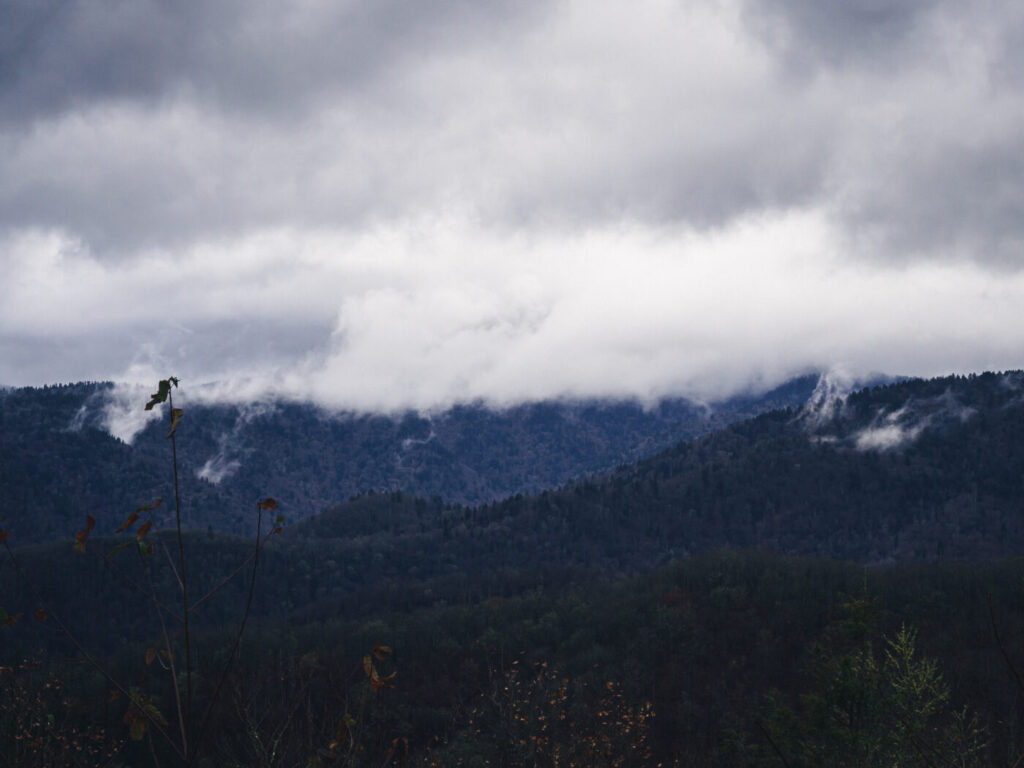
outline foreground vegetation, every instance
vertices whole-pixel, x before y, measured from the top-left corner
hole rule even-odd
[[[315,759],[353,765],[647,765],[891,765],[891,754],[903,754],[901,765],[1013,765],[1024,750],[1024,695],[1015,676],[1024,665],[1023,563],[955,564],[868,571],[854,564],[723,550],[682,561],[629,581],[565,588],[552,585],[519,595],[473,603],[370,612],[355,620],[339,616],[302,622],[263,618],[247,637],[223,698],[212,712],[206,765],[305,765]],[[75,660],[61,661],[43,623],[24,620],[4,630],[4,667],[0,685],[3,755],[20,755],[18,765],[104,764],[70,759],[95,743],[95,754],[116,753],[111,765],[149,764],[148,749],[128,738],[125,701],[111,698],[108,682]],[[140,664],[154,637],[132,645],[106,645],[112,670],[147,687],[159,708],[173,699],[166,676]],[[207,625],[198,645],[225,649],[197,659],[197,707],[210,693],[207,682],[230,646],[231,631]],[[389,683],[374,687],[363,660],[375,646],[395,650],[374,664]],[[51,650],[33,655],[32,645]]]

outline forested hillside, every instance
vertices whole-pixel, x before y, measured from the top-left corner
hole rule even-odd
[[[307,618],[359,614],[387,607],[429,606],[440,600],[462,602],[509,595],[547,584],[638,573],[692,554],[726,547],[851,560],[870,565],[957,559],[988,560],[1024,553],[1024,400],[1019,373],[911,381],[866,390],[820,409],[779,409],[561,489],[468,507],[396,492],[366,494],[288,526],[266,555],[262,566],[266,581],[258,601],[271,615]],[[192,552],[209,578],[246,552],[246,540],[197,531],[190,537]],[[67,545],[86,514],[81,511],[62,541],[25,552],[42,581],[53,580],[57,590]],[[903,443],[865,447],[865,436],[899,422]],[[113,533],[113,525],[99,524],[95,536]],[[105,631],[101,621],[93,623],[100,637]],[[114,546],[99,539],[96,549]]]
[[[187,526],[243,533],[247,530],[247,511],[253,500],[273,492],[295,520],[370,490],[397,490],[456,503],[478,503],[551,488],[575,478],[645,456],[670,445],[772,408],[801,405],[813,390],[818,377],[807,376],[766,393],[704,406],[679,399],[665,401],[649,409],[628,402],[535,403],[498,411],[479,406],[461,406],[432,416],[407,413],[392,417],[347,413],[327,413],[309,405],[281,402],[239,406],[192,404],[182,395],[188,432],[178,448],[187,490],[183,513]],[[105,410],[113,398],[112,384],[76,384],[0,391],[0,483],[7,501],[8,527],[18,532],[20,543],[65,537],[86,511],[103,523],[116,523],[142,502],[171,496],[166,460],[166,425],[151,423],[128,445],[111,436],[104,427]]]
[[[354,573],[373,572],[370,581],[441,572],[487,572],[475,582],[479,587],[506,569],[541,572],[550,563],[614,573],[642,570],[684,555],[725,546],[848,559],[870,564],[947,559],[987,559],[1024,553],[1024,403],[1019,372],[907,382],[864,390],[824,409],[778,410],[675,447],[647,459],[555,491],[474,507],[445,506],[394,494],[360,498],[302,522],[288,531],[294,547],[311,540],[325,552],[337,547],[339,562],[352,563]],[[885,445],[877,444],[880,431],[887,435]]]

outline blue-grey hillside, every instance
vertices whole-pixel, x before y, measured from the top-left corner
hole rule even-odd
[[[283,402],[241,405],[188,405],[177,442],[183,474],[184,517],[188,527],[246,533],[254,500],[271,494],[278,499],[293,521],[368,491],[394,491],[461,504],[476,504],[553,488],[575,478],[609,469],[772,408],[801,405],[813,391],[818,377],[805,375],[767,393],[731,399],[708,407],[680,399],[665,400],[648,410],[635,403],[602,401],[531,403],[496,412],[481,406],[460,406],[432,416],[409,413],[396,417],[350,413],[332,414],[306,404]],[[113,391],[109,383],[84,383],[50,387],[10,389],[0,393],[0,480],[12,544],[71,538],[88,513],[97,518],[99,531],[110,531],[140,504],[171,496],[167,423],[151,423],[129,445],[111,436],[103,426],[103,411]],[[169,523],[170,505],[163,506],[157,527]]]
[[[255,603],[258,613],[298,621],[475,601],[558,585],[594,583],[722,548],[829,557],[869,564],[914,563],[956,560],[991,561],[1024,553],[1024,371],[906,381],[862,390],[842,398],[814,399],[813,406],[777,409],[557,489],[468,507],[395,491],[364,494],[286,527],[261,558],[261,587]],[[73,559],[68,542],[26,549],[25,559],[43,594],[67,594],[63,612],[87,611],[79,590],[107,593],[110,613],[124,627],[137,621],[129,589],[102,561],[115,542],[101,523],[90,541],[91,557]],[[197,572],[209,583],[249,555],[251,540],[195,530],[186,543]],[[231,586],[228,606],[244,598],[244,583]],[[93,619],[98,637],[112,630],[84,612],[77,624]],[[206,621],[228,620],[229,616],[206,612]],[[161,588],[174,592],[170,573]]]
[[[321,598],[335,596],[351,605],[363,587],[386,593],[382,584],[405,584],[391,591],[407,596],[429,576],[483,598],[563,575],[565,570],[618,574],[642,571],[681,557],[725,547],[854,560],[866,564],[952,560],[992,560],[1024,553],[1024,371],[906,381],[862,390],[842,398],[816,399],[813,406],[775,410],[557,490],[474,507],[445,506],[392,493],[357,498],[287,529],[292,562],[316,562],[312,552],[344,566],[330,573],[307,567],[312,593]]]

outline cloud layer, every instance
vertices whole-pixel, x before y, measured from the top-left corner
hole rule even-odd
[[[144,379],[174,371],[187,380],[220,382],[225,397],[273,392],[356,408],[434,407],[469,398],[501,403],[548,396],[719,394],[819,367],[915,374],[1022,366],[1024,343],[1016,309],[1024,303],[1024,83],[1024,10],[990,2],[713,0],[694,3],[326,2],[121,3],[15,2],[0,5],[0,304],[0,383],[17,384],[88,378]]]

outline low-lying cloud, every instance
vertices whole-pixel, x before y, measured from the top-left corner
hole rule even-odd
[[[1024,346],[1024,330],[1017,320],[1024,297],[1024,275],[994,274],[973,265],[923,264],[871,270],[830,257],[828,227],[818,216],[794,215],[755,219],[726,231],[707,234],[622,228],[551,240],[506,239],[450,221],[419,225],[406,232],[356,238],[277,233],[261,242],[225,246],[249,255],[231,270],[209,270],[199,255],[165,260],[171,276],[160,283],[134,264],[98,266],[80,258],[73,266],[84,274],[102,268],[122,294],[141,298],[109,313],[120,317],[108,326],[99,307],[119,302],[114,292],[79,293],[73,273],[54,251],[52,277],[40,261],[25,276],[22,305],[0,309],[6,323],[81,338],[117,380],[150,383],[173,373],[210,400],[256,400],[268,395],[314,401],[331,408],[371,411],[432,410],[460,402],[483,401],[497,406],[544,398],[621,397],[650,401],[672,393],[712,399],[758,384],[767,387],[799,372],[842,366],[855,379],[877,371],[916,375],[1014,367]],[[95,341],[108,333],[128,336],[124,346],[107,349]],[[76,309],[71,317],[50,311],[50,305]],[[75,378],[71,365],[56,378]]]
[[[929,429],[939,429],[951,424],[965,423],[975,415],[975,409],[960,402],[949,388],[940,396],[925,398],[910,398],[897,408],[880,407],[872,416],[868,425],[849,430],[855,416],[849,410],[847,398],[855,385],[841,372],[836,376],[824,375],[800,417],[814,440],[822,443],[851,446],[860,451],[883,451],[897,450],[913,444],[922,433]],[[837,424],[841,424],[850,432],[842,437],[835,433]],[[842,388],[841,383],[850,383]]]
[[[858,450],[871,450],[882,451],[896,449],[914,441],[928,425],[931,419],[927,416],[915,420],[909,423],[900,423],[906,416],[906,409],[900,409],[880,417],[881,424],[875,424],[856,433],[853,438],[853,442]]]
[[[196,472],[197,477],[217,485],[235,473],[241,466],[243,460],[249,451],[238,448],[243,443],[240,439],[243,430],[251,421],[272,411],[275,406],[271,404],[253,403],[245,403],[238,408],[232,428],[220,434],[217,439],[217,449]]]

